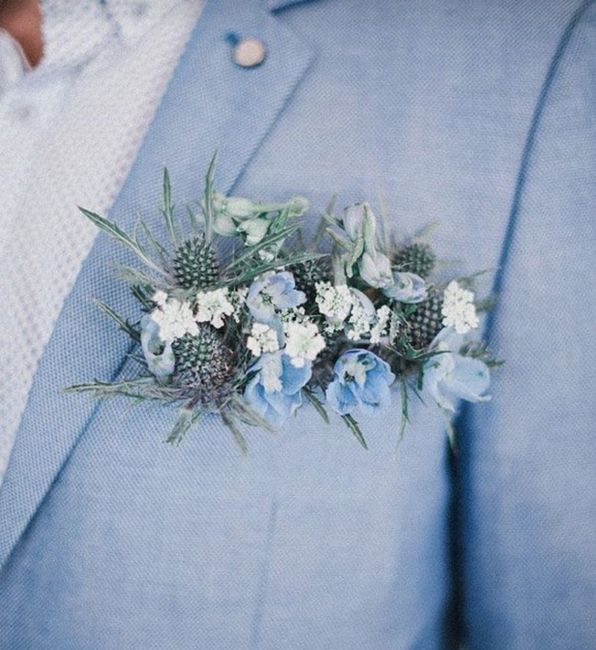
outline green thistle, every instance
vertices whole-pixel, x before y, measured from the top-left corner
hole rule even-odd
[[[197,404],[221,404],[233,391],[232,379],[235,374],[234,356],[231,349],[226,345],[221,334],[209,324],[199,324],[199,334],[195,335],[187,334],[173,343],[172,347],[176,360],[174,376],[174,383],[179,387],[189,389],[189,393]]]
[[[289,267],[294,277],[296,289],[304,292],[309,303],[314,303],[316,295],[316,283],[328,281],[332,278],[330,259],[327,257],[323,257],[296,264]]]
[[[174,260],[174,267],[175,277],[178,283],[182,288],[192,290],[199,290],[211,287],[219,281],[219,269],[216,254],[211,244],[207,243],[204,234],[202,234],[184,242],[177,250]]]
[[[428,244],[422,243],[412,243],[398,252],[394,261],[394,265],[401,271],[405,271],[413,273],[423,278],[428,277],[434,268],[436,261],[436,256],[432,249]]]
[[[419,304],[415,312],[408,317],[408,334],[412,347],[418,350],[424,349],[430,345],[434,338],[443,327],[442,321],[443,317],[441,312],[442,308],[442,292],[432,288],[429,292],[428,298]]]

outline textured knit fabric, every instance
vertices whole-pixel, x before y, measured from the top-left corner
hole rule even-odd
[[[201,192],[203,172],[216,147],[220,151],[217,188],[268,200],[303,194],[312,201],[310,225],[335,191],[342,203],[369,198],[404,235],[439,221],[434,241],[442,257],[464,260],[461,271],[489,268],[487,285],[496,280],[502,305],[489,324],[507,361],[494,387],[494,407],[474,407],[463,422],[462,466],[464,612],[470,648],[588,648],[596,646],[592,615],[596,554],[588,527],[596,502],[588,460],[595,455],[590,393],[596,360],[591,344],[594,221],[593,4],[572,0],[401,1],[333,0],[268,4],[277,10],[268,14],[259,0],[208,2],[110,216],[129,229],[139,211],[157,227],[162,165],[170,167],[178,210]],[[438,412],[415,401],[404,441],[396,448],[400,406],[362,423],[371,449],[366,453],[337,419],[329,427],[308,407],[275,438],[255,429],[247,431],[250,454],[243,459],[224,425],[215,417],[207,419],[175,450],[160,443],[176,412],[159,404],[133,410],[123,399],[102,403],[60,394],[61,387],[95,377],[109,379],[128,374],[128,340],[88,303],[94,295],[131,318],[138,312],[127,287],[113,279],[111,264],[131,257],[100,235],[83,266],[40,363],[0,495],[0,648],[4,649],[195,648],[234,649],[432,649],[446,646],[445,619],[450,592],[444,421]],[[230,58],[230,32],[262,38],[269,56],[259,68],[241,69]]]
[[[78,215],[77,203],[107,211],[124,181],[143,136],[202,5],[199,1],[173,0],[157,3],[48,0],[43,5],[44,57],[39,67],[27,74],[16,74],[15,52],[8,63],[11,82],[0,87],[0,178],[3,190],[0,194],[0,291],[5,305],[0,315],[2,339],[11,343],[3,349],[3,371],[0,375],[0,479],[7,464],[13,440],[40,355],[51,334],[56,317],[95,236],[95,230]]]

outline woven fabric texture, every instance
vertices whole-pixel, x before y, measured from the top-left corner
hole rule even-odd
[[[3,371],[0,375],[0,479],[4,472],[38,360],[49,338],[63,302],[94,239],[96,230],[78,214],[77,204],[105,214],[122,185],[201,7],[201,3],[177,0],[155,3],[144,3],[50,0],[44,3],[45,58],[38,69],[26,75],[0,95],[0,177],[3,189],[0,195],[0,292],[4,301],[0,324],[3,341],[10,341],[3,351]]]

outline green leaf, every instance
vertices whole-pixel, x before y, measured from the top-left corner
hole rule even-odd
[[[308,389],[304,389],[303,392],[307,399],[313,406],[327,425],[330,423],[329,417],[326,410],[324,405],[320,399],[314,394],[314,392]]]
[[[221,416],[223,421],[232,433],[237,444],[243,454],[246,455],[248,454],[248,447],[245,439],[237,424],[235,417],[228,412],[224,411],[221,414]]]
[[[333,241],[342,248],[347,250],[351,250],[353,246],[353,242],[345,236],[337,232],[330,228],[327,228],[326,231]]]
[[[74,385],[65,389],[66,393],[89,393],[98,398],[104,398],[120,396],[125,396],[140,400],[167,400],[172,401],[179,399],[177,393],[176,389],[160,386],[153,377],[143,377],[133,380],[125,380],[117,382],[108,382],[96,381],[85,384]]]
[[[148,297],[141,286],[137,285],[134,285],[130,288],[133,295],[141,304],[144,311],[149,311],[153,309],[154,304]]]
[[[192,426],[202,417],[203,413],[202,411],[194,411],[189,408],[185,407],[180,409],[178,418],[165,442],[177,446],[181,443]]]
[[[97,227],[130,249],[134,253],[149,267],[161,274],[166,274],[152,259],[147,256],[145,252],[134,239],[118,227],[115,223],[79,206],[79,210]]]
[[[273,434],[278,433],[267,420],[266,420],[244,401],[240,395],[234,394],[230,400],[228,407],[231,412],[239,417],[242,421],[251,426],[258,427]]]
[[[199,221],[197,217],[197,213],[190,207],[192,206],[187,206],[187,211],[189,219],[190,224],[193,232],[195,233],[199,233],[201,229]]]
[[[268,271],[275,270],[282,266],[288,266],[320,258],[325,256],[325,254],[302,253],[290,256],[282,260],[276,259],[269,262],[263,262],[259,264],[253,264],[244,272],[230,279],[227,283],[228,286],[236,286],[250,283],[254,278]]]
[[[177,247],[177,238],[175,228],[175,224],[173,212],[173,206],[171,198],[171,186],[169,174],[167,168],[164,168],[163,185],[163,204],[161,211],[164,217],[169,234],[175,247]]]
[[[169,256],[167,251],[162,244],[157,241],[148,226],[142,221],[140,221],[140,225],[143,230],[148,241],[152,245],[160,259],[161,266],[166,270]]]
[[[347,414],[348,415],[342,415],[342,418],[350,430],[364,449],[368,450],[368,447],[362,432],[359,426],[357,421],[351,415]]]
[[[203,208],[205,223],[205,236],[207,243],[211,243],[213,235],[213,224],[214,216],[213,201],[214,185],[213,180],[217,161],[218,153],[216,149],[208,166],[205,182]]]
[[[402,440],[405,432],[406,427],[409,421],[409,398],[407,382],[403,369],[400,378],[401,401],[402,407],[401,418],[398,439],[397,443],[399,444]]]
[[[153,289],[160,288],[166,289],[169,285],[163,280],[159,280],[150,276],[142,271],[138,269],[124,265],[117,264],[116,267],[118,277],[123,280],[133,285],[136,285]]]
[[[140,333],[126,320],[120,316],[107,304],[100,300],[93,300],[99,309],[116,322],[120,329],[127,334],[130,338],[136,342],[140,342]]]
[[[285,239],[288,237],[300,228],[300,224],[296,223],[285,227],[280,231],[275,233],[271,233],[266,236],[257,244],[248,248],[239,256],[229,263],[225,272],[229,272],[236,268],[240,265],[251,260],[258,255],[259,252],[268,248],[272,245]]]

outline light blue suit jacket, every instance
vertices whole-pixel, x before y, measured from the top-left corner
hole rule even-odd
[[[66,386],[96,377],[107,379],[126,373],[127,340],[89,302],[95,295],[132,317],[136,309],[125,286],[112,278],[111,262],[128,256],[100,235],[65,306],[39,368],[0,496],[0,649],[331,649],[439,648],[453,642],[453,629],[464,634],[470,648],[596,648],[596,507],[595,310],[596,104],[596,3],[577,0],[322,0],[307,2],[209,0],[111,216],[128,228],[138,212],[157,223],[161,168],[170,167],[178,206],[199,196],[206,164],[216,147],[220,152],[217,188],[268,200],[302,193],[319,209],[338,191],[342,204],[365,198],[383,206],[397,231],[407,235],[429,222],[441,222],[434,241],[443,257],[466,259],[467,269],[489,268],[501,301],[487,325],[495,350],[508,361],[496,377],[491,404],[464,410],[460,424],[460,447],[455,473],[448,471],[444,422],[435,410],[416,403],[404,441],[395,452],[399,407],[364,423],[371,451],[365,453],[338,421],[328,428],[308,407],[276,437],[248,430],[249,456],[244,459],[216,417],[200,425],[179,449],[161,443],[174,412],[159,404],[134,410],[120,400],[99,404],[60,392]],[[229,32],[265,40],[270,54],[259,68],[241,69],[230,60]]]

